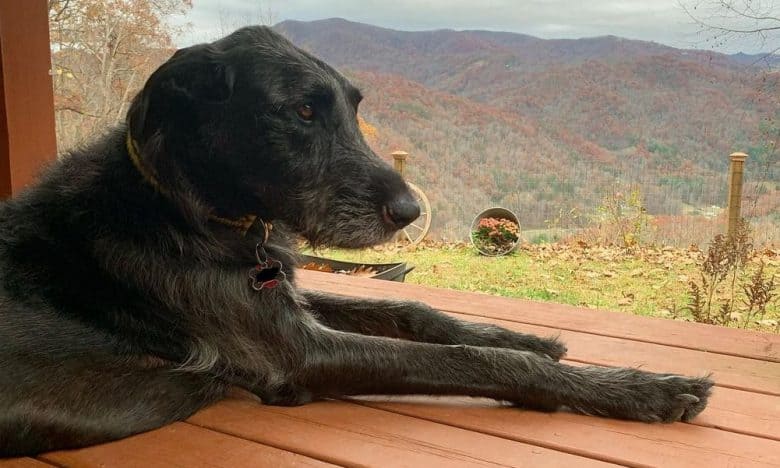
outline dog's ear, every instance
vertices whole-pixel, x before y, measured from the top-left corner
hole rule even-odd
[[[149,95],[144,91],[142,91],[134,98],[129,108],[126,118],[127,124],[130,134],[137,138],[142,135],[145,135],[144,131],[147,123],[147,116],[149,108]]]
[[[235,72],[232,66],[227,62],[224,52],[217,50],[209,44],[190,47],[177,51],[171,59],[161,68],[167,68],[165,75],[161,79],[160,85],[163,90],[176,95],[197,101],[224,102],[232,96],[235,79]]]
[[[217,104],[226,102],[232,97],[235,80],[235,70],[226,60],[224,52],[216,49],[208,43],[179,50],[150,76],[144,88],[134,100],[128,112],[127,121],[132,134],[138,136],[144,135],[146,129],[157,127],[165,120],[169,120],[172,113],[189,113],[193,107],[202,104]]]

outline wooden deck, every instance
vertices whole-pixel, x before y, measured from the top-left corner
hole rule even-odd
[[[556,466],[579,467],[615,465],[671,467],[675,466],[722,467],[780,466],[780,336],[541,303],[435,289],[399,283],[301,271],[300,282],[305,287],[349,295],[371,297],[402,297],[422,300],[457,317],[500,324],[513,329],[545,335],[560,334],[570,347],[567,361],[574,364],[627,365],[695,375],[713,372],[717,385],[708,408],[691,424],[642,424],[562,413],[548,414],[503,407],[489,400],[461,398],[408,397],[373,397],[316,403],[294,408],[266,407],[247,396],[237,395],[197,414],[187,421],[113,443],[81,450],[45,454],[37,458],[0,461],[0,468],[60,466],[147,467],[341,466]]]

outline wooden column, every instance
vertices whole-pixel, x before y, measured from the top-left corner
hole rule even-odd
[[[408,154],[407,152],[398,150],[400,151],[394,151],[391,155],[394,161],[394,169],[403,177],[404,175],[405,165]],[[395,242],[403,241],[405,237],[404,231],[400,229],[394,237]]]
[[[53,101],[47,0],[0,0],[0,198],[9,197],[30,183],[46,162],[55,158],[57,153]]]
[[[408,153],[403,151],[396,151],[390,154],[393,156],[394,162],[394,167],[397,172],[403,176],[404,176],[405,162],[408,156]]]
[[[735,152],[730,155],[729,195],[728,196],[728,237],[732,236],[736,229],[741,218],[741,202],[743,182],[744,163],[748,155],[741,152]]]

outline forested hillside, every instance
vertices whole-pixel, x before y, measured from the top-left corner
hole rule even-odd
[[[361,85],[367,98],[361,108],[362,116],[379,130],[373,146],[384,154],[399,148],[412,154],[410,178],[426,189],[435,207],[434,230],[448,237],[462,237],[474,213],[496,203],[517,211],[526,227],[542,227],[562,211],[593,212],[605,196],[634,184],[639,186],[649,213],[671,215],[697,213],[713,205],[724,205],[728,154],[739,149],[750,154],[746,192],[751,216],[778,221],[780,198],[776,147],[780,116],[780,73],[753,65],[745,56],[730,56],[704,51],[680,50],[653,43],[606,37],[572,40],[545,40],[519,34],[473,31],[400,32],[336,19],[306,23],[287,21],[275,26],[293,41],[342,69]]]

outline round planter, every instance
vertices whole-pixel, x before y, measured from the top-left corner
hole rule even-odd
[[[519,230],[520,226],[519,219],[514,213],[507,209],[499,207],[493,207],[483,211],[476,216],[472,222],[469,237],[473,246],[483,255],[493,257],[506,255],[516,250],[520,243],[519,237],[511,246],[503,251],[499,251],[493,252],[480,247],[473,237],[473,234],[481,220],[485,218],[503,218],[516,223]]]

